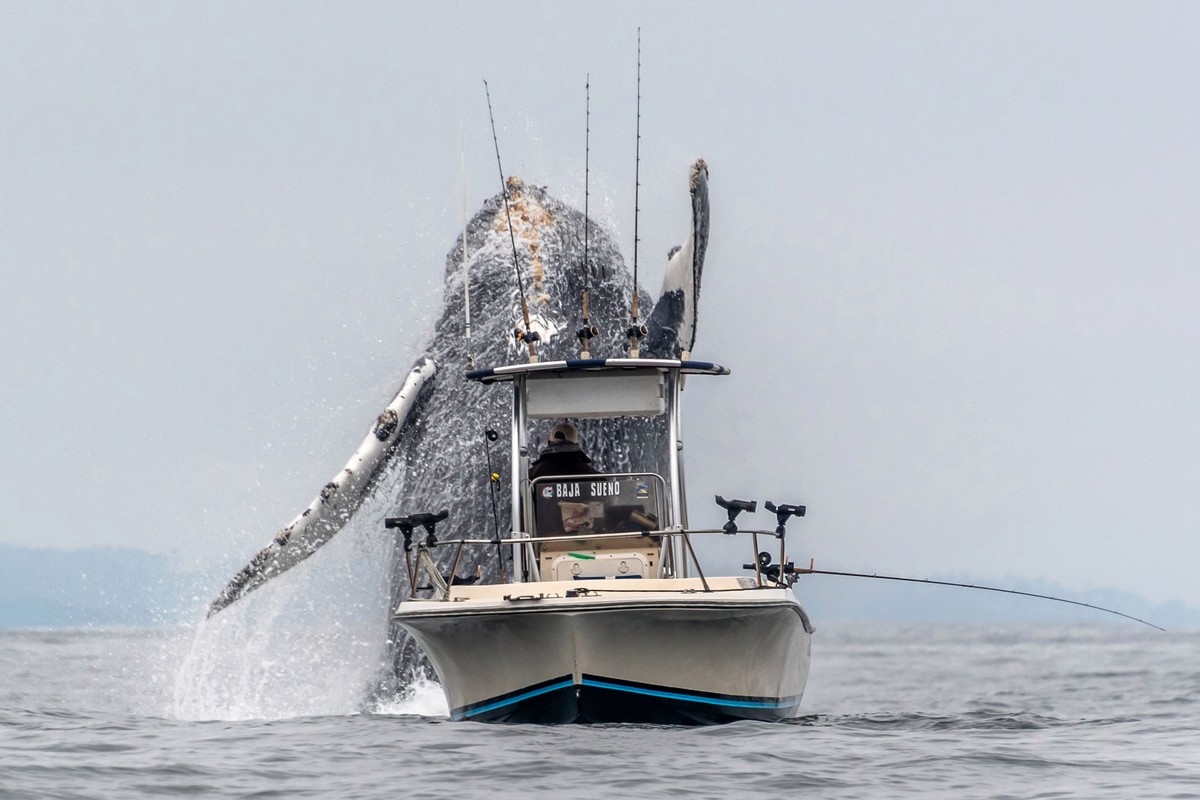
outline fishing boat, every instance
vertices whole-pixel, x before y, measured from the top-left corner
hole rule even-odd
[[[401,531],[412,593],[394,611],[394,620],[412,634],[428,656],[444,689],[452,719],[524,723],[622,722],[708,724],[744,719],[779,720],[796,716],[809,672],[812,625],[791,589],[799,571],[786,558],[787,520],[804,514],[804,506],[767,503],[779,523],[774,531],[738,531],[738,513],[756,510],[756,502],[715,498],[729,516],[723,528],[689,529],[683,473],[680,398],[685,376],[726,376],[726,367],[702,361],[640,358],[588,359],[515,364],[467,372],[467,379],[512,390],[511,487],[512,522],[510,535],[438,540],[437,526],[453,509],[389,518],[386,525]],[[666,475],[651,471],[530,477],[530,429],[540,420],[590,420],[618,417],[663,418],[667,428]],[[744,574],[720,576],[706,573],[696,554],[695,539],[706,536],[741,535],[751,544]],[[465,552],[479,548],[494,554],[499,566],[493,583],[456,576]],[[447,547],[454,553],[449,575],[440,574],[437,555]]]

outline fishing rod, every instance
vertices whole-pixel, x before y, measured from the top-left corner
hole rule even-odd
[[[512,224],[507,185],[502,167],[488,84],[484,79],[485,91],[501,184],[512,249],[514,270],[519,291],[521,311],[525,330],[516,329],[514,335],[518,342],[524,341],[528,347],[530,363],[537,363],[536,344],[540,339],[540,335],[532,330],[523,281],[520,271],[514,229]]]
[[[582,297],[582,318],[583,326],[576,334],[581,346],[581,358],[590,359],[590,340],[599,333],[599,328],[591,325],[589,319],[590,276],[589,257],[589,243],[590,221],[589,213],[590,175],[590,76],[588,73],[585,84],[585,175],[584,244],[583,266],[584,286]]]
[[[892,576],[875,574],[836,571],[813,569],[810,564],[810,568],[785,567],[784,572],[797,575],[806,574],[861,578],[937,585],[988,591],[1024,596],[1069,604],[1088,608],[1122,617],[1162,631],[1166,629],[1143,619],[1112,609],[1084,602],[1042,594],[1011,589],[939,580]]]
[[[638,247],[639,241],[638,230],[640,173],[640,26],[637,30],[637,102],[635,158],[635,206],[633,268],[634,275],[631,306],[632,324],[627,331],[631,357],[638,358],[640,340],[649,333],[647,327],[639,323]]]

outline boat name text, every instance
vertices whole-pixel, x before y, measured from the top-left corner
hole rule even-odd
[[[559,498],[571,498],[588,497],[592,498],[615,497],[621,495],[621,481],[594,481],[585,484],[577,483],[554,483],[554,497]]]

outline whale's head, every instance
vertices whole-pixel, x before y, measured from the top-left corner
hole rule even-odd
[[[538,334],[537,352],[543,360],[579,357],[580,343],[576,333],[583,325],[583,294],[588,292],[589,322],[602,330],[590,347],[597,358],[626,355],[624,332],[628,325],[633,280],[610,233],[593,222],[587,223],[585,259],[585,215],[548,193],[544,187],[532,186],[512,176],[506,182],[507,208],[504,194],[489,199],[466,227],[466,273],[469,280],[473,348],[479,365],[494,365],[524,360],[528,349],[513,335],[516,330],[525,331],[522,294],[529,314],[529,328]],[[438,339],[465,341],[463,240],[461,236],[447,257],[445,310],[438,327]],[[640,301],[645,309],[650,300],[643,294]],[[457,351],[453,341],[442,341]]]

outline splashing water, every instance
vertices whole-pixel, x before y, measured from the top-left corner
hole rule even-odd
[[[182,719],[272,719],[301,716],[341,715],[360,712],[371,687],[378,684],[380,674],[392,669],[387,641],[393,540],[383,532],[381,511],[358,515],[335,540],[307,561],[220,614],[201,622],[175,681],[173,716]]]
[[[374,714],[390,716],[449,717],[449,709],[444,693],[440,684],[423,676],[417,676],[399,697],[378,703],[372,710]]]

